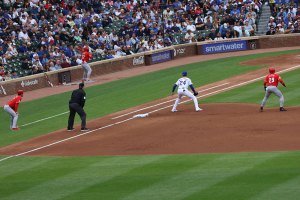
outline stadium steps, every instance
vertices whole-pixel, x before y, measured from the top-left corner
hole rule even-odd
[[[265,35],[267,31],[267,27],[271,14],[269,5],[265,5],[265,3],[262,7],[262,11],[261,14],[257,27],[256,35]]]

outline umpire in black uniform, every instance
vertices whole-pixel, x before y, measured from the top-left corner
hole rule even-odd
[[[69,102],[69,110],[70,112],[68,122],[68,126],[67,130],[69,131],[73,131],[74,129],[73,124],[74,126],[74,120],[76,113],[78,113],[81,119],[81,131],[87,131],[90,129],[86,128],[86,114],[83,108],[85,104],[86,96],[86,94],[84,90],[83,91],[84,85],[84,83],[80,83],[79,85],[79,89],[74,90],[72,93],[71,98]]]

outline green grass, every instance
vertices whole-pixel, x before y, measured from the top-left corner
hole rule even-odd
[[[297,199],[300,194],[299,186],[300,178],[299,162],[300,158],[300,152],[276,152],[272,153],[247,153],[225,154],[191,155],[132,156],[98,157],[70,157],[66,158],[48,157],[22,157],[5,161],[5,163],[0,164],[0,200],[7,200],[20,199],[41,200],[61,199],[66,200],[88,199],[131,200],[192,200],[207,199],[222,200],[285,199]]]
[[[117,81],[97,86],[86,88],[87,96],[87,103],[85,109],[88,115],[88,120],[94,119],[118,111],[168,96],[173,85],[179,77],[183,70],[187,70],[191,79],[192,79],[195,87],[207,84],[257,69],[262,66],[240,66],[239,63],[243,61],[251,60],[255,58],[299,52],[300,51],[290,51],[260,54],[229,58],[224,58],[216,60],[196,63],[172,68],[164,70]],[[19,126],[68,111],[68,103],[70,92],[52,96],[28,102],[22,102],[20,108]],[[67,124],[67,114],[24,127],[18,133],[14,133],[9,130],[9,119],[8,114],[2,111],[2,126],[0,126],[0,147],[31,138],[60,129],[66,128]]]
[[[265,93],[263,87],[263,80],[241,87],[225,92],[206,98],[200,101],[203,103],[251,103],[260,105]],[[300,82],[300,69],[298,69],[293,71],[282,74],[281,75],[287,86],[286,88],[285,88],[279,84],[279,88],[282,92],[284,96],[285,100],[285,107],[292,106],[300,106],[300,86],[299,88]],[[279,100],[277,96],[271,95],[265,107],[279,107]]]

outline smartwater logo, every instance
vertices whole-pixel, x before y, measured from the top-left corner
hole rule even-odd
[[[220,43],[208,44],[204,44],[202,47],[203,54],[209,54],[218,53],[227,52],[238,51],[247,50],[247,45],[246,41],[236,41],[232,42],[226,42]]]
[[[34,85],[37,85],[38,84],[38,80],[36,79],[34,80],[30,80],[22,81],[21,84],[22,87],[26,87]]]

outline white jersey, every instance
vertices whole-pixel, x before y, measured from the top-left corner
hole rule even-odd
[[[183,77],[179,79],[178,80],[175,84],[179,87],[177,88],[180,89],[187,90],[190,85],[192,85],[192,81],[188,78],[187,77]]]

